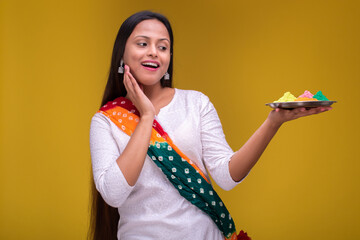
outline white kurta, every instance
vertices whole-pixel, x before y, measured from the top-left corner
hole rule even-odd
[[[177,239],[189,240],[197,239],[218,240],[223,239],[222,234],[210,217],[182,197],[152,160],[147,156],[139,178],[134,186],[129,186],[116,162],[116,160],[125,148],[130,137],[123,132],[110,120],[100,113],[96,113],[92,119],[90,131],[90,146],[94,179],[97,189],[108,204],[118,209],[121,217],[118,226],[118,239],[126,240],[141,239]],[[218,115],[213,105],[205,95],[196,91],[175,89],[175,94],[172,100],[168,105],[161,109],[156,119],[168,134],[178,148],[186,155],[208,176],[207,169],[213,178],[220,187],[226,190],[232,189],[239,182],[234,182],[229,173],[228,163],[233,153],[226,141]]]

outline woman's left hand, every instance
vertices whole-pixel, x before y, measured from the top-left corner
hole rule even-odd
[[[285,109],[276,108],[276,109],[271,111],[267,119],[277,126],[280,126],[285,122],[299,118],[328,111],[332,109],[331,107],[318,107],[316,108],[312,108],[308,109],[304,108],[296,108],[291,110]]]
[[[317,108],[312,108],[308,109],[304,108],[298,108],[290,110],[277,108],[271,111],[264,123],[263,123],[242,147],[231,157],[231,161],[229,163],[230,175],[234,181],[239,181],[245,177],[256,163],[267,146],[281,125],[285,122],[299,118],[307,116],[324,112],[333,109],[330,107],[319,107]]]

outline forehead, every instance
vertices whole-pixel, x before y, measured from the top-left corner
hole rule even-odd
[[[148,19],[150,20],[145,20],[139,23],[134,29],[130,36],[131,37],[141,36],[145,36],[158,39],[163,38],[170,40],[169,34],[167,30],[167,29],[163,23],[156,19]]]

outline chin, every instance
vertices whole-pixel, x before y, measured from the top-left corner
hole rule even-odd
[[[142,80],[137,81],[140,83],[145,86],[152,86],[157,84],[161,84],[160,83],[161,78],[147,77],[143,78],[140,79]]]

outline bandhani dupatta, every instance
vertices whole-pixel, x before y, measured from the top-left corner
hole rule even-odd
[[[154,163],[158,166],[181,195],[190,202],[211,217],[211,218],[226,238],[232,240],[239,239],[250,239],[242,230],[237,237],[234,223],[228,211],[218,195],[214,190],[209,181],[201,170],[184,154],[178,149],[171,139],[158,122],[154,119],[150,143],[147,153]],[[104,105],[98,112],[105,115],[125,133],[131,137],[139,121],[139,113],[130,100],[123,97],[120,97]]]

